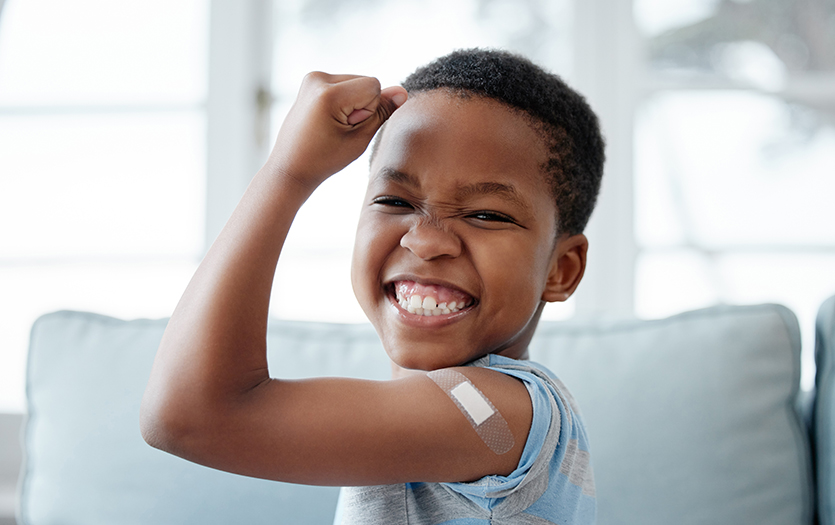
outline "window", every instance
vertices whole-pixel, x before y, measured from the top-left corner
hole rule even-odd
[[[385,86],[399,82],[415,67],[459,47],[502,47],[523,53],[562,76],[584,93],[600,116],[608,142],[608,163],[600,205],[590,223],[590,267],[574,301],[545,309],[545,319],[605,313],[660,317],[716,303],[783,302],[799,315],[804,339],[804,387],[811,386],[814,311],[835,290],[835,212],[829,202],[835,190],[835,14],[831,1],[771,2],[764,0],[460,0],[286,0],[109,2],[105,0],[6,0],[0,22],[0,331],[0,411],[24,410],[23,377],[29,328],[39,314],[62,308],[89,310],[127,318],[169,316],[201,257],[265,157],[305,73],[310,70],[377,75]],[[287,242],[274,288],[272,314],[281,318],[354,322],[365,321],[350,289],[349,266],[354,233],[369,162],[363,157],[324,184],[301,210]]]
[[[818,305],[835,291],[835,210],[830,203],[835,191],[835,28],[835,5],[824,1],[796,2],[685,0],[638,0],[635,4],[636,20],[644,36],[647,73],[635,121],[635,224],[638,253],[636,268],[636,314],[655,318],[710,304],[776,302],[789,306],[799,317],[804,338],[804,388],[813,387],[813,324]]]
[[[160,317],[169,315],[196,266],[203,249],[206,65],[208,2],[204,0],[124,2],[97,0],[7,0],[0,18],[0,224],[0,346],[0,411],[23,411],[25,358],[30,326],[40,314],[59,309],[91,310],[122,317]]]

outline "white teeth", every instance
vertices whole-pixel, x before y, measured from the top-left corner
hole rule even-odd
[[[416,294],[408,297],[404,297],[398,293],[399,296],[397,300],[398,304],[405,310],[415,315],[430,316],[444,315],[457,312],[465,307],[465,302],[460,302],[452,301],[448,303],[442,303],[438,304],[436,298],[431,296],[422,297]]]

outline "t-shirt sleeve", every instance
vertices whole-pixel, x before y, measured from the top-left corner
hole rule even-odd
[[[554,432],[551,421],[555,417],[560,420],[560,414],[553,414],[552,402],[555,398],[542,379],[530,372],[522,370],[512,370],[495,367],[488,367],[492,369],[520,379],[525,385],[530,396],[533,409],[531,427],[526,439],[526,443],[517,468],[508,476],[489,475],[472,482],[443,483],[451,490],[466,497],[485,509],[489,509],[499,500],[509,496],[515,491],[530,472],[535,461],[542,452],[549,431]],[[558,397],[555,401],[560,404]],[[540,474],[547,475],[547,471]],[[560,432],[557,425],[556,431]]]

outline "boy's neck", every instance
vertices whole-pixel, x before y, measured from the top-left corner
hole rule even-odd
[[[412,376],[425,374],[428,371],[403,368],[392,361],[390,362],[392,372],[391,375],[391,379],[400,379]],[[524,351],[521,355],[506,355],[501,352],[497,352],[496,355],[501,355],[512,359],[525,360],[529,360],[529,355],[526,347]]]

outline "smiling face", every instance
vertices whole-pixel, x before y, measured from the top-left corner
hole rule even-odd
[[[400,367],[427,370],[463,364],[492,352],[516,358],[526,358],[527,345],[536,326],[543,301],[565,300],[573,291],[585,265],[585,237],[556,238],[556,206],[542,169],[548,155],[543,139],[524,116],[493,100],[476,97],[464,98],[441,91],[429,91],[412,96],[389,120],[373,161],[370,178],[357,233],[352,266],[352,283],[358,300],[382,339],[383,345],[393,362]],[[574,272],[576,280],[565,277]]]

